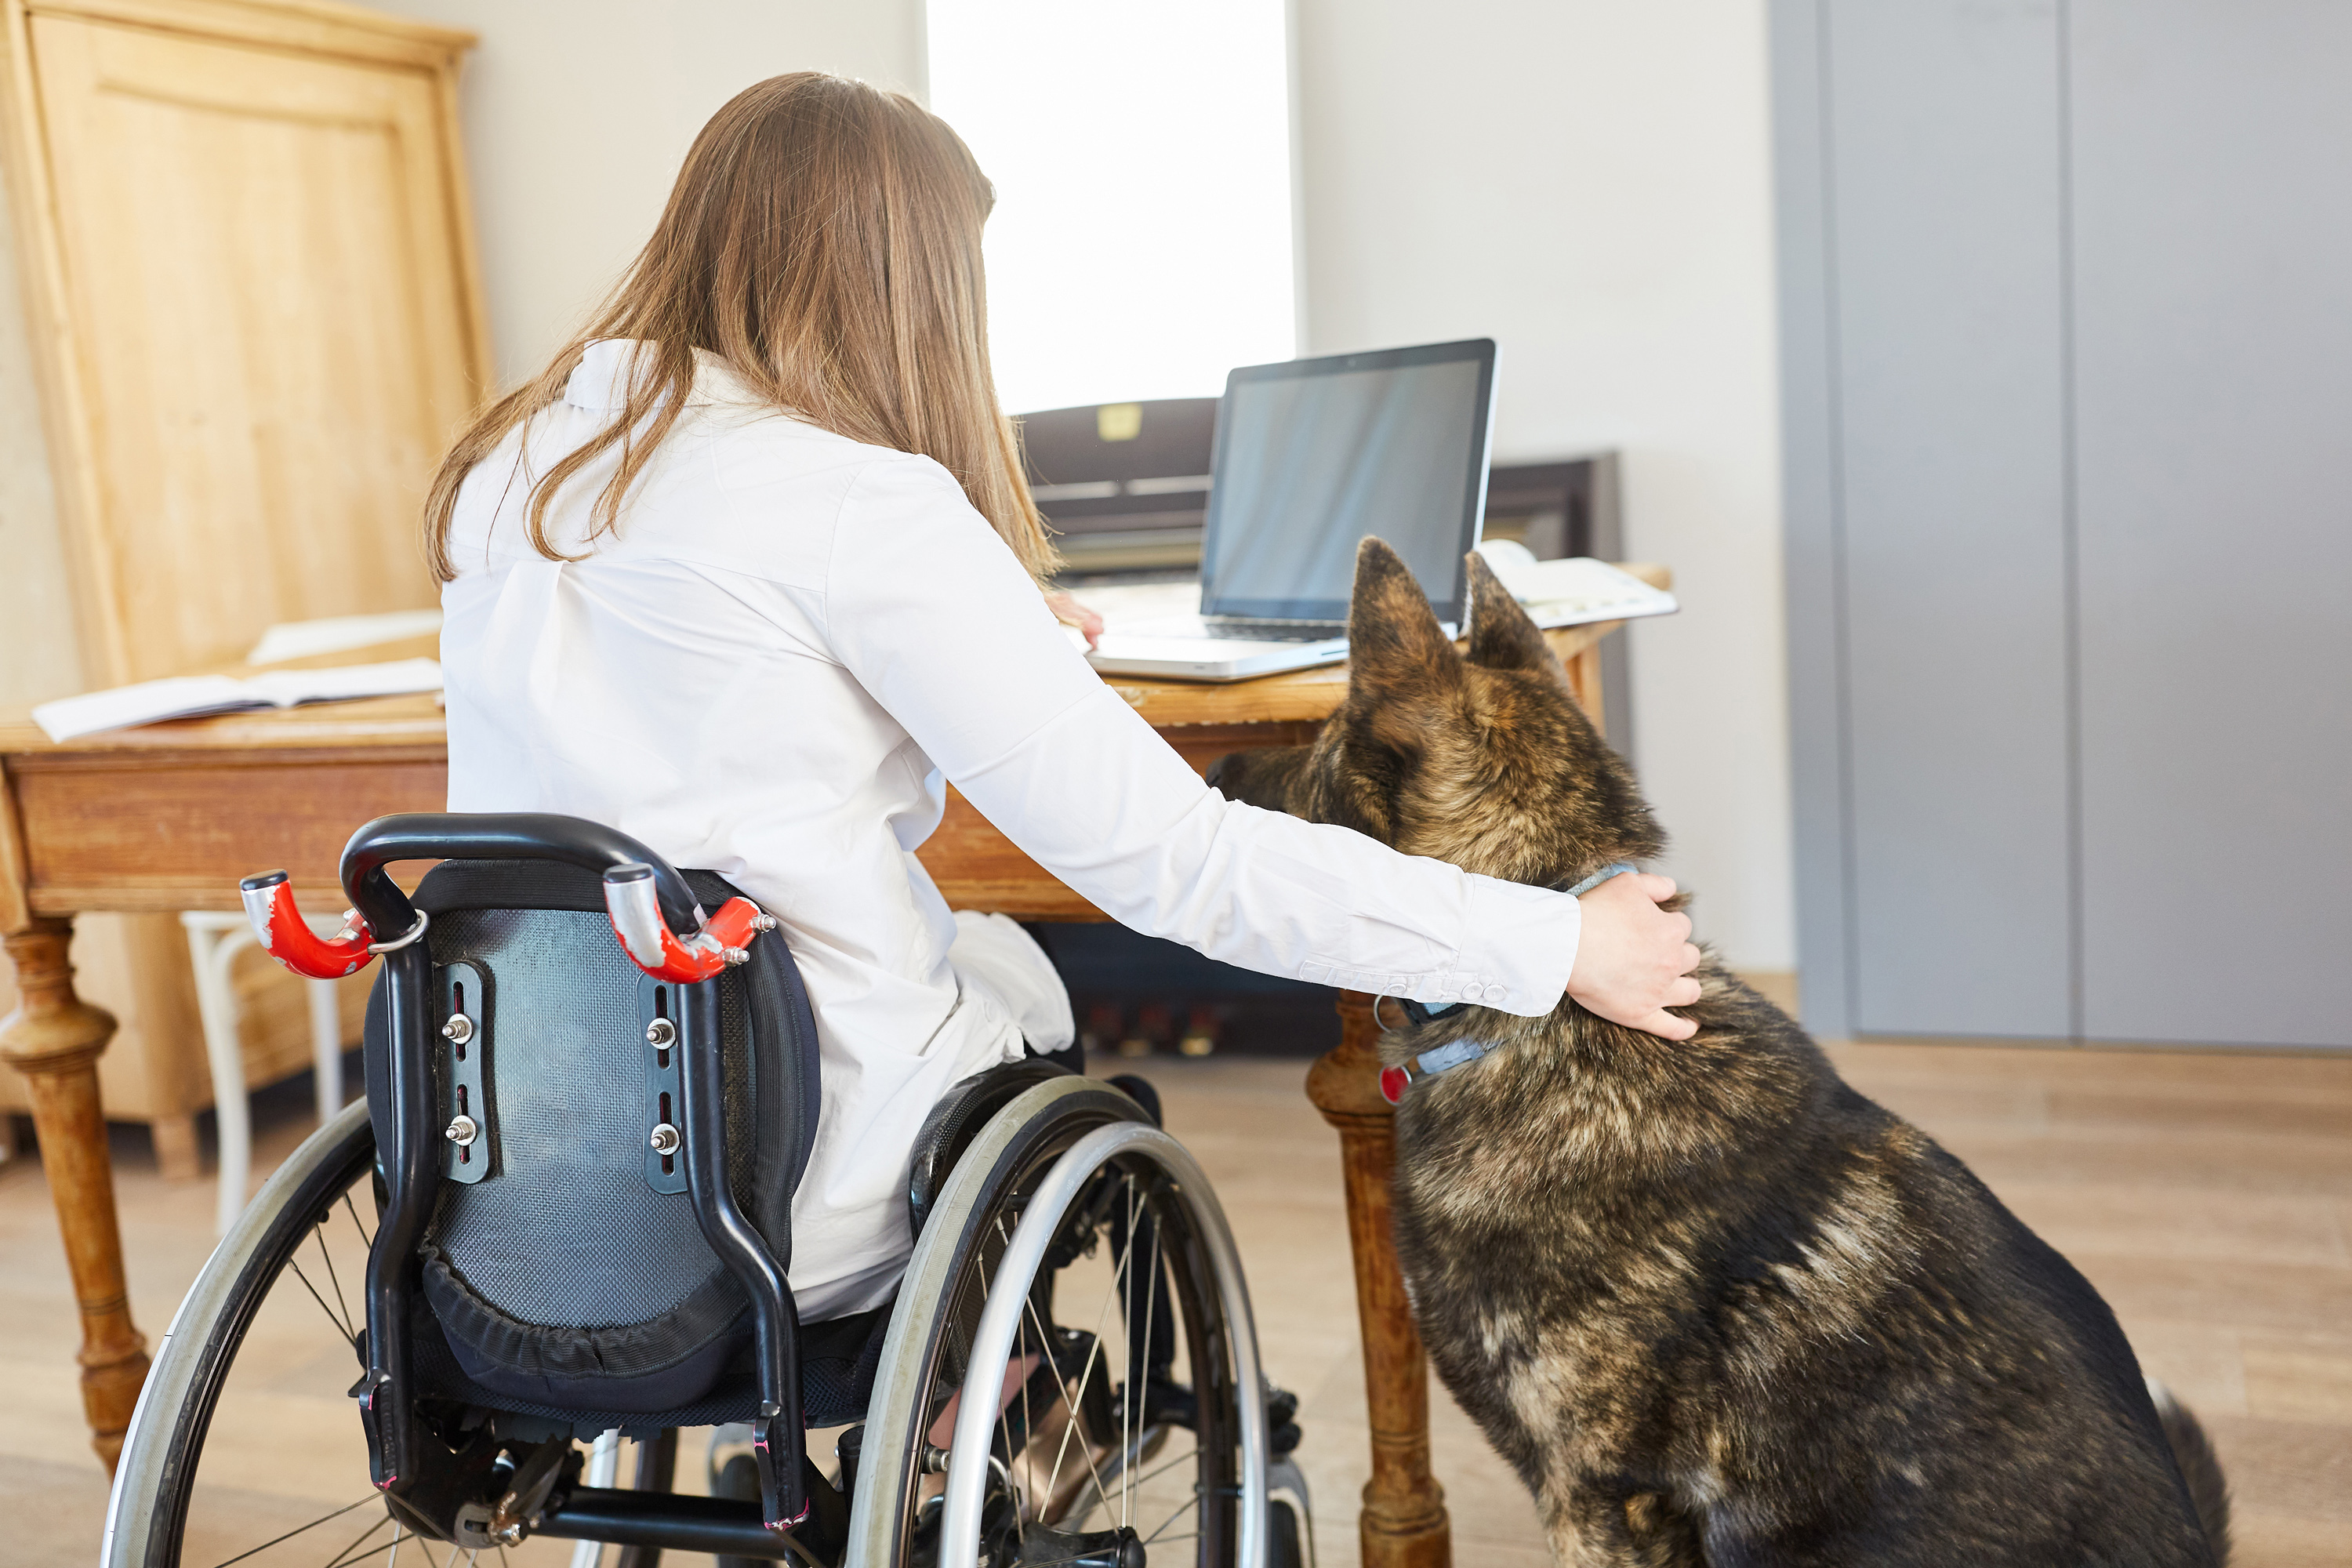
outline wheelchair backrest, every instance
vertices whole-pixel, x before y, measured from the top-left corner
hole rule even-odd
[[[643,973],[617,943],[596,874],[550,860],[447,860],[428,872],[412,897],[428,925],[443,1182],[421,1249],[423,1309],[456,1363],[421,1353],[420,1370],[439,1366],[450,1398],[558,1411],[672,1412],[699,1402],[746,1360],[753,1335],[748,1298],[698,1229],[677,1143],[680,1110],[677,987]],[[747,960],[720,979],[729,1187],[780,1265],[789,1268],[791,1203],[817,1129],[818,1043],[806,994],[780,931],[751,943]],[[369,1007],[366,1058],[379,1149],[392,1148],[384,999],[385,973]],[[698,900],[715,909],[736,891],[713,873],[684,872]]]

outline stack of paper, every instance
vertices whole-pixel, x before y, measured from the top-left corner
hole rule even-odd
[[[1527,610],[1538,626],[1544,628],[1671,614],[1680,607],[1673,595],[1646,584],[1610,563],[1587,557],[1539,561],[1514,541],[1484,541],[1477,548],[1502,584]]]

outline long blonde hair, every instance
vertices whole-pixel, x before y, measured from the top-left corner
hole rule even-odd
[[[1059,562],[1025,483],[1015,433],[997,403],[987,351],[982,234],[994,192],[963,142],[946,123],[905,95],[824,73],[798,71],[753,85],[722,106],[695,139],[652,238],[587,327],[538,376],[490,405],[457,439],[436,474],[424,512],[428,562],[440,582],[456,576],[447,537],[462,480],[517,426],[560,398],[586,346],[600,339],[642,340],[623,406],[603,431],[536,478],[527,500],[528,535],[543,556],[567,560],[547,533],[548,510],[569,479],[617,447],[620,462],[592,506],[589,542],[618,530],[628,492],[680,416],[699,348],[718,356],[760,399],[852,440],[930,457],[945,467],[1034,577],[1043,581]]]

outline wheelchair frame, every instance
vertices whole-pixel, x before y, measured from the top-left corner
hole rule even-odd
[[[378,952],[386,958],[391,1147],[378,1152],[389,1197],[369,1258],[364,1292],[366,1365],[359,1393],[373,1483],[394,1508],[444,1539],[494,1545],[506,1521],[473,1500],[501,1447],[486,1430],[454,1450],[421,1426],[409,1334],[417,1291],[415,1261],[440,1192],[442,1129],[435,1075],[433,962],[421,938],[426,920],[384,870],[391,863],[420,859],[545,859],[600,874],[617,939],[640,969],[677,987],[681,1138],[688,1199],[701,1234],[749,1299],[754,1314],[754,1373],[759,1402],[754,1440],[764,1526],[773,1541],[809,1520],[795,1304],[784,1271],[738,1205],[728,1177],[719,976],[747,957],[745,946],[775,922],[740,898],[708,920],[680,873],[638,841],[614,830],[566,816],[534,814],[410,814],[382,816],[358,829],[342,852],[339,877],[352,907],[338,937],[320,940],[302,921],[282,869],[239,884],[265,947],[297,972],[328,977],[354,972]],[[669,1520],[667,1545],[742,1554],[740,1531],[714,1517]]]
[[[422,815],[380,818],[353,836],[340,869],[352,905],[338,935],[322,939],[301,920],[283,871],[247,879],[244,896],[266,950],[302,974],[342,975],[386,955],[385,1000],[371,1031],[373,1105],[354,1102],[296,1150],[232,1228],[182,1304],[133,1415],[109,1510],[104,1561],[117,1568],[175,1568],[186,1541],[196,1475],[247,1332],[299,1249],[343,1206],[367,1249],[361,1306],[366,1331],[309,1289],[365,1366],[358,1385],[372,1484],[395,1530],[481,1552],[536,1535],[613,1543],[635,1553],[674,1549],[853,1568],[926,1561],[985,1531],[1000,1560],[1127,1568],[1190,1512],[1195,1557],[1230,1568],[1313,1568],[1305,1482],[1292,1461],[1295,1401],[1265,1384],[1237,1250],[1206,1176],[1134,1093],[1034,1063],[969,1079],[927,1127],[908,1195],[918,1236],[879,1346],[859,1445],[845,1439],[838,1489],[805,1455],[801,1354],[811,1347],[778,1261],[732,1195],[718,979],[776,923],[738,896],[706,921],[687,879],[626,836],[562,816]],[[556,861],[598,873],[614,931],[636,969],[675,990],[670,1045],[679,1124],[655,1127],[653,1148],[687,1156],[679,1184],[702,1236],[754,1308],[753,1365],[729,1397],[756,1405],[757,1504],[673,1491],[668,1459],[640,1460],[639,1490],[582,1483],[575,1430],[527,1407],[520,1429],[445,1403],[436,1362],[416,1359],[408,1325],[425,1321],[415,1263],[446,1179],[462,1182],[465,1139],[487,1133],[476,1169],[496,1173],[496,1106],[478,1099],[479,1127],[438,1080],[472,1024],[444,993],[464,963],[433,964],[425,916],[383,871],[394,860],[425,858]],[[1099,1311],[1122,1314],[1123,1357],[1087,1331],[1048,1323],[1054,1274],[1093,1248],[1097,1234],[1118,1237]],[[1146,1535],[1134,1510],[1166,1463],[1125,1480],[1174,1426],[1193,1433],[1192,1479],[1168,1483],[1181,1501]],[[1002,1394],[1023,1344],[1050,1385],[1041,1443],[1020,1483],[991,1450],[1036,1433],[1026,1392],[1016,1414]],[[1165,1406],[1150,1393],[1156,1300],[1182,1326],[1192,1384]],[[1116,1415],[1087,1394],[1123,1358],[1127,1389]],[[1055,1485],[1074,1436],[1096,1499]],[[373,1235],[348,1200],[372,1170],[379,1180]],[[1130,1247],[1153,1261],[1137,1338]],[[1088,1358],[1073,1388],[1055,1346],[1084,1343]],[[262,1544],[274,1545],[360,1507],[354,1502]],[[932,1440],[947,1408],[959,1411],[946,1448]],[[1081,1530],[1099,1503],[1105,1528]],[[462,1047],[450,1087],[466,1084]]]

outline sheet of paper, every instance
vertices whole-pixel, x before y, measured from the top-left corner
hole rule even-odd
[[[328,669],[272,671],[244,679],[224,675],[167,678],[57,700],[37,706],[31,715],[53,742],[165,720],[319,701],[439,690],[443,684],[441,668],[433,658],[415,658]]]
[[[248,664],[260,665],[368,647],[395,640],[436,633],[442,624],[442,612],[436,608],[333,617],[273,625],[267,628],[246,659]]]
[[[1644,583],[1612,564],[1587,557],[1537,561],[1521,547],[1496,541],[1479,547],[1504,586],[1526,607],[1538,625],[1546,628],[1675,613],[1679,606],[1673,595]]]
[[[1538,626],[1546,628],[1676,613],[1679,604],[1670,593],[1653,587],[1610,563],[1588,557],[1539,561],[1517,542],[1485,541],[1477,547],[1504,584],[1528,611]],[[1198,615],[1201,587],[1197,580],[1173,582],[1099,584],[1073,589],[1073,598],[1104,616],[1107,632],[1134,637],[1162,630],[1171,619]],[[1075,645],[1084,650],[1083,637],[1074,628],[1067,633]]]

